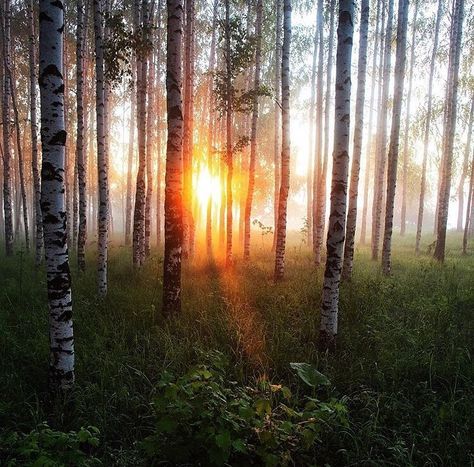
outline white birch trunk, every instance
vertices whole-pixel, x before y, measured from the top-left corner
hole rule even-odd
[[[50,351],[50,386],[53,391],[70,389],[74,382],[74,344],[72,314],[71,281],[69,266],[67,242],[67,221],[65,201],[65,150],[66,134],[64,120],[63,38],[64,22],[64,9],[61,1],[40,0],[40,46],[39,79],[41,102],[41,135],[43,155],[41,177],[41,204],[43,219],[45,258],[49,307]]]
[[[338,328],[338,314],[339,292],[344,247],[349,159],[350,111],[351,83],[351,65],[353,33],[354,0],[339,0],[339,16],[337,38],[335,113],[333,162],[330,215],[329,219],[327,239],[327,255],[322,295],[320,326],[320,345],[322,349],[332,349],[335,345]]]

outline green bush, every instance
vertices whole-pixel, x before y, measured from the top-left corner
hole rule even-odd
[[[93,451],[99,444],[99,430],[94,427],[81,428],[78,432],[73,431],[67,432],[56,431],[50,428],[47,424],[43,423],[29,433],[8,432],[0,435],[0,464],[10,467],[17,466],[50,467],[70,466],[85,467],[100,465],[100,461],[92,455]]]
[[[305,395],[298,402],[287,387],[261,380],[255,387],[242,386],[229,379],[228,366],[222,354],[213,352],[210,364],[197,365],[183,376],[176,378],[167,372],[163,373],[153,405],[156,420],[155,432],[144,441],[143,447],[150,461],[166,460],[175,463],[189,463],[207,465],[221,465],[228,463],[235,465],[248,465],[250,459],[267,466],[294,464],[301,464],[315,459],[321,438],[337,426],[348,425],[347,410],[344,402],[333,398],[324,402],[316,397],[317,386],[330,384],[327,378],[308,364],[292,364],[300,378],[312,387],[312,396]]]

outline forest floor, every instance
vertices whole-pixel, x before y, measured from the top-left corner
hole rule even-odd
[[[168,320],[160,315],[162,260],[155,252],[141,271],[133,271],[128,248],[113,246],[110,251],[108,296],[102,301],[96,295],[94,247],[90,247],[87,274],[80,275],[72,263],[76,366],[76,388],[66,399],[51,405],[47,398],[48,326],[44,270],[34,270],[32,257],[19,253],[13,258],[0,257],[0,465],[32,465],[39,457],[43,465],[213,465],[474,465],[474,251],[461,257],[459,235],[450,235],[446,264],[439,265],[425,252],[416,258],[413,252],[414,237],[395,240],[392,277],[385,278],[365,247],[357,249],[352,282],[342,284],[337,351],[331,355],[319,353],[317,347],[322,271],[314,272],[310,252],[299,246],[288,247],[285,281],[277,285],[272,283],[273,257],[268,246],[257,248],[249,265],[238,260],[232,272],[201,261],[183,268],[183,313]],[[311,365],[289,365],[295,362]]]

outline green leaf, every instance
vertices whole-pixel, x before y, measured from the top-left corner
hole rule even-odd
[[[220,433],[215,437],[216,445],[223,450],[226,451],[230,448],[231,444],[231,436],[229,432],[225,431]]]
[[[255,405],[255,409],[258,415],[261,416],[265,414],[270,415],[272,410],[271,407],[270,401],[266,399],[260,399],[256,401]]]
[[[330,383],[329,379],[323,374],[317,370],[314,366],[307,363],[290,363],[290,367],[295,370],[300,378],[308,385],[315,388],[321,386],[328,386]]]

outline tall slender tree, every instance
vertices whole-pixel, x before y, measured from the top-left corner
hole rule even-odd
[[[33,194],[35,229],[34,243],[35,247],[35,262],[36,266],[40,265],[42,259],[43,247],[43,238],[42,221],[40,200],[41,198],[40,179],[38,153],[38,134],[37,111],[37,68],[36,52],[37,48],[34,15],[34,4],[33,0],[28,0],[29,50],[30,96],[30,120],[31,142],[31,156],[33,187]]]
[[[292,11],[291,0],[284,0],[283,7],[283,36],[281,78],[282,127],[281,175],[281,180],[278,205],[278,222],[276,228],[276,234],[277,238],[275,256],[274,281],[279,281],[283,278],[285,265],[286,227],[287,229],[287,204],[290,182],[290,152],[291,148],[290,131],[290,52],[292,29],[291,23]]]
[[[424,144],[422,164],[422,170],[420,187],[419,204],[417,220],[416,242],[415,247],[415,253],[419,254],[423,222],[426,185],[426,177],[429,149],[429,138],[431,126],[433,101],[433,85],[436,61],[436,57],[438,52],[439,35],[440,25],[443,13],[443,0],[438,0],[438,5],[434,31],[433,47],[431,56],[427,98],[427,107],[426,118],[424,128]]]
[[[457,230],[462,232],[463,228],[464,198],[464,187],[466,178],[468,174],[469,157],[471,144],[472,135],[474,119],[474,92],[471,98],[471,104],[470,108],[468,124],[467,129],[467,139],[464,152],[464,157],[461,174],[459,182],[458,191],[458,209]]]
[[[53,391],[70,389],[74,382],[74,342],[72,312],[71,283],[67,243],[67,221],[65,201],[65,143],[67,135],[65,130],[64,113],[63,49],[64,33],[64,9],[61,1],[40,0],[39,23],[40,31],[39,44],[39,80],[41,103],[41,139],[42,143],[41,204],[44,234],[45,258],[49,307],[50,363],[50,386]]]
[[[393,221],[398,162],[399,142],[401,111],[403,96],[406,59],[406,41],[408,20],[409,0],[399,0],[397,30],[397,40],[395,70],[394,91],[391,130],[390,142],[388,156],[387,187],[385,217],[384,233],[382,253],[382,267],[384,274],[388,275],[391,271],[391,244],[393,229]]]
[[[247,194],[245,206],[244,220],[245,224],[244,241],[244,259],[249,259],[250,255],[251,215],[255,182],[255,173],[257,146],[257,127],[259,107],[258,99],[260,84],[261,61],[262,27],[263,5],[262,0],[257,0],[256,11],[256,21],[255,36],[256,40],[255,55],[255,64],[254,87],[252,99],[252,115],[251,126],[250,149],[250,156]]]
[[[183,233],[182,192],[182,148],[183,126],[182,91],[182,46],[183,24],[183,0],[167,0],[167,56],[166,79],[167,101],[167,118],[168,132],[165,189],[165,236],[164,259],[163,292],[163,311],[166,316],[178,313],[181,308],[181,268]]]
[[[383,192],[385,182],[385,178],[387,135],[387,122],[389,102],[389,93],[391,62],[392,26],[394,4],[394,0],[389,0],[388,5],[387,23],[384,48],[383,80],[381,102],[381,110],[378,119],[376,149],[375,179],[374,190],[372,216],[372,259],[377,261],[379,253],[380,234],[382,218]]]
[[[93,0],[94,14],[95,50],[96,94],[96,114],[97,136],[97,158],[98,180],[98,290],[99,294],[103,296],[107,294],[107,271],[108,249],[109,208],[108,175],[108,164],[105,137],[105,109],[104,68],[104,42],[103,44],[104,33],[103,0]]]
[[[7,256],[13,255],[14,236],[13,235],[13,212],[12,193],[11,152],[10,129],[10,90],[11,90],[9,73],[5,72],[10,68],[10,32],[11,10],[10,0],[0,1],[0,17],[4,19],[0,22],[2,26],[3,62],[3,87],[2,118],[3,140],[3,200],[4,216],[5,238],[5,252]]]
[[[360,242],[365,245],[367,234],[367,223],[369,204],[369,190],[371,170],[371,161],[373,153],[374,144],[373,127],[375,96],[377,90],[377,103],[380,104],[381,94],[381,80],[384,48],[383,43],[384,20],[385,16],[383,13],[384,5],[382,0],[378,0],[377,5],[377,10],[375,30],[375,39],[372,66],[371,93],[370,97],[368,131],[369,138],[366,150],[364,188]],[[379,77],[377,86],[377,81],[377,74]],[[379,62],[379,66],[377,66],[377,59]],[[381,107],[377,104],[377,108]]]
[[[347,187],[349,164],[350,105],[351,89],[351,67],[353,32],[354,0],[339,0],[339,8],[337,38],[335,114],[333,163],[330,213],[327,238],[327,255],[322,295],[320,329],[320,348],[330,350],[335,346],[337,333],[338,317],[339,290],[342,266],[346,217]]]
[[[355,124],[353,144],[353,154],[350,181],[349,202],[347,220],[345,246],[343,268],[343,279],[350,279],[352,271],[357,214],[358,186],[359,182],[360,163],[360,159],[362,151],[364,116],[365,96],[365,91],[367,59],[369,17],[370,9],[369,0],[362,0],[361,5],[361,13],[359,37],[358,79],[355,112]]]
[[[453,4],[449,55],[448,76],[446,87],[445,109],[444,114],[442,174],[438,199],[437,236],[434,258],[441,262],[444,261],[445,255],[446,236],[451,182],[454,138],[456,128],[457,100],[462,31],[464,12],[464,0],[454,0]]]
[[[84,49],[84,43],[86,35],[86,8],[83,0],[77,0],[77,7],[76,51],[76,79],[77,83],[76,96],[77,127],[76,132],[76,154],[78,193],[78,213],[79,223],[77,245],[77,255],[79,270],[85,271],[85,247],[87,235],[87,215],[86,170],[85,134],[84,99],[84,70],[85,66]]]
[[[463,237],[462,246],[462,250],[463,254],[467,254],[467,248],[469,232],[470,224],[472,224],[474,220],[472,216],[472,210],[474,183],[474,150],[471,162],[471,170],[468,195],[465,222]]]
[[[417,50],[416,43],[417,23],[419,3],[419,0],[415,0],[411,39],[410,66],[409,70],[408,89],[406,99],[406,111],[403,146],[403,165],[402,178],[401,209],[400,232],[401,236],[405,235],[406,229],[407,197],[409,149],[409,137],[411,113],[411,99],[413,87],[413,77],[415,66],[415,51]]]
[[[133,202],[132,197],[132,173],[135,150],[135,140],[136,118],[136,100],[137,94],[135,89],[131,89],[130,108],[129,138],[128,153],[127,171],[126,200],[125,223],[125,244],[129,246],[131,242],[132,222],[132,206]],[[132,82],[135,83],[136,71],[136,60],[134,55],[131,61],[131,70]]]

